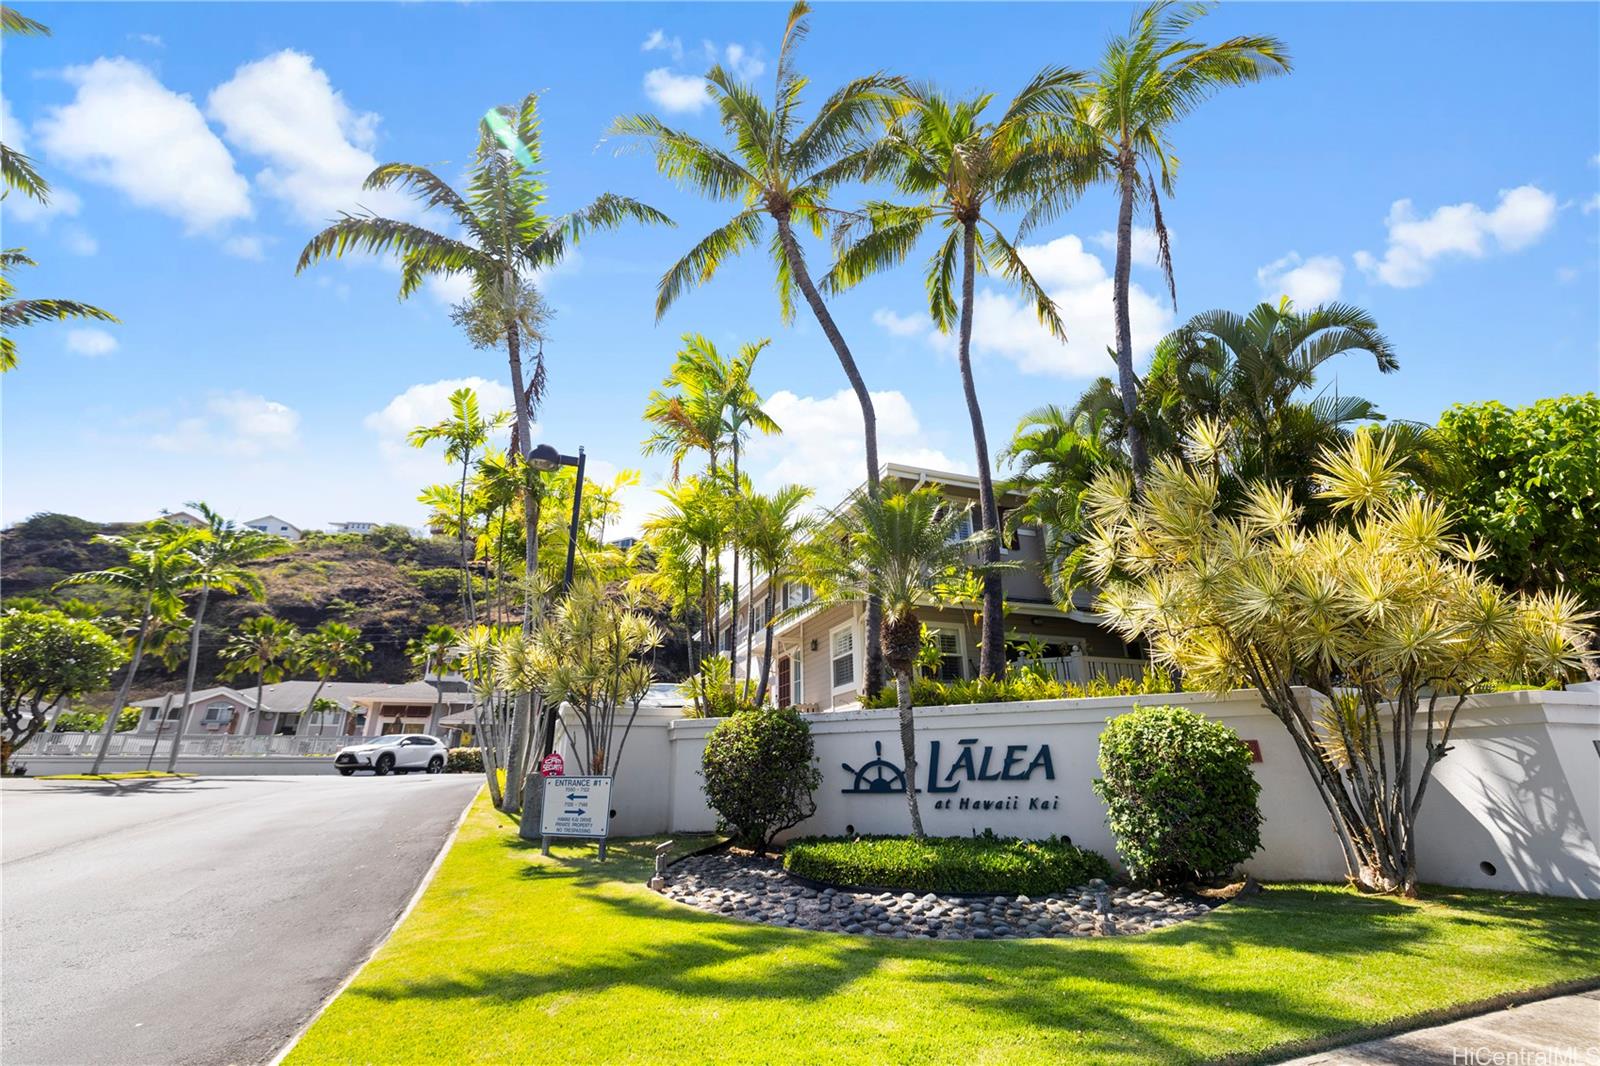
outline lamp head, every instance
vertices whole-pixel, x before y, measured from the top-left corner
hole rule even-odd
[[[558,469],[561,464],[561,456],[559,451],[554,447],[548,444],[540,444],[529,453],[527,461],[530,466],[543,471],[552,471]]]

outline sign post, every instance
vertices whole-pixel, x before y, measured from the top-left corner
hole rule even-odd
[[[542,854],[548,854],[551,840],[557,838],[593,839],[598,841],[600,861],[605,860],[610,811],[609,804],[612,778],[608,776],[590,777],[547,776],[543,780],[541,830]]]

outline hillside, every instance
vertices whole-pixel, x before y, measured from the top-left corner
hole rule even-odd
[[[244,596],[214,596],[204,622],[197,682],[201,687],[217,683],[217,651],[240,620],[266,609],[306,630],[332,618],[357,626],[373,647],[366,679],[391,682],[409,681],[412,672],[404,656],[405,645],[432,623],[459,623],[459,579],[453,542],[415,538],[399,527],[387,527],[370,536],[313,534],[283,554],[257,564],[266,592],[264,604]],[[96,533],[126,533],[133,524],[98,524],[64,514],[38,515],[0,533],[0,592],[5,598],[32,597],[47,601],[69,596],[95,603],[113,612],[131,616],[136,607],[124,597],[95,586],[79,586],[52,594],[52,587],[73,573],[114,565],[122,559],[117,549],[92,542]],[[147,660],[135,690],[142,695],[165,691],[182,673]]]

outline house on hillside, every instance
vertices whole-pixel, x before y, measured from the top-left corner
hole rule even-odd
[[[372,533],[380,523],[364,521],[352,521],[348,522],[334,522],[329,525],[332,532],[366,535]]]
[[[245,527],[284,538],[291,541],[298,541],[303,534],[300,528],[274,515],[270,514],[241,523]]]
[[[192,529],[205,527],[206,523],[200,518],[186,511],[164,512],[152,521],[163,521],[186,528]]]
[[[1139,678],[1149,663],[1143,648],[1126,643],[1093,612],[1091,595],[1077,592],[1070,607],[1056,604],[1047,587],[1042,530],[1024,524],[1001,548],[1001,558],[1018,566],[1002,573],[1007,611],[1004,621],[1008,661],[1020,658],[1019,643],[1033,639],[1044,652],[1037,662],[1060,680],[1083,683],[1098,675],[1114,682],[1122,677]],[[865,601],[822,609],[806,609],[813,591],[800,582],[787,582],[777,591],[775,616],[796,608],[776,625],[769,688],[780,706],[805,706],[824,710],[859,705],[864,679]],[[943,681],[976,677],[979,660],[979,604],[919,610],[922,621],[933,632],[942,654],[938,675]],[[746,678],[747,636],[750,677],[759,672],[764,641],[766,585],[758,579],[753,598],[754,610],[747,610],[748,590],[741,590],[739,619],[721,618],[719,652],[732,656],[734,677]],[[934,485],[955,504],[969,509],[960,536],[971,536],[977,516],[978,486],[977,477],[891,463],[883,467],[882,484],[912,487]],[[1024,502],[1019,495],[1003,495],[997,502],[1003,526],[1007,512]]]
[[[439,736],[441,719],[470,707],[473,696],[460,678],[445,677],[438,690],[432,680],[395,684],[331,681],[324,685],[319,698],[335,706],[307,712],[318,683],[307,679],[264,685],[259,706],[254,686],[209,688],[193,693],[186,737],[289,735],[332,738],[386,735],[392,733],[427,733]],[[184,695],[181,690],[132,703],[143,711],[136,732],[143,737],[177,730]]]

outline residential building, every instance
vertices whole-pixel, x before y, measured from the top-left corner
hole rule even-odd
[[[331,531],[337,533],[345,533],[367,535],[378,527],[380,523],[364,521],[353,521],[351,522],[335,522],[330,524]]]
[[[1001,547],[1002,559],[1016,567],[1002,572],[1006,609],[1007,660],[1022,658],[1021,643],[1033,641],[1039,665],[1061,680],[1082,683],[1097,675],[1112,680],[1141,676],[1148,662],[1142,648],[1127,644],[1092,611],[1092,595],[1079,591],[1070,605],[1056,604],[1047,587],[1043,531],[1024,524]],[[777,590],[773,661],[767,685],[778,705],[825,709],[858,706],[864,681],[865,602],[806,609],[813,592],[801,582],[788,582]],[[980,603],[941,607],[931,604],[918,615],[933,633],[942,653],[937,675],[944,680],[975,678],[979,666]],[[718,650],[732,655],[734,677],[747,677],[747,647],[750,677],[759,672],[764,641],[766,583],[758,578],[751,603],[749,589],[741,589],[739,619],[722,618]],[[886,487],[936,485],[954,504],[969,508],[961,536],[970,536],[977,516],[978,484],[977,477],[891,463],[886,465],[880,478]],[[1024,501],[1014,493],[997,501],[1004,526],[1006,513]]]
[[[186,511],[164,512],[154,521],[163,521],[190,529],[205,527],[206,523],[200,518]]]
[[[277,516],[270,514],[241,523],[245,527],[284,538],[291,541],[298,541],[302,536],[302,530],[298,527]]]
[[[395,684],[329,681],[317,698],[334,706],[307,711],[319,683],[313,680],[286,681],[264,686],[258,706],[254,686],[209,688],[193,693],[186,737],[295,735],[312,737],[373,736],[394,733],[427,733],[439,736],[442,719],[470,707],[473,698],[464,681],[447,675],[438,690],[432,680]],[[131,703],[142,710],[137,735],[169,734],[179,727],[182,690]]]

